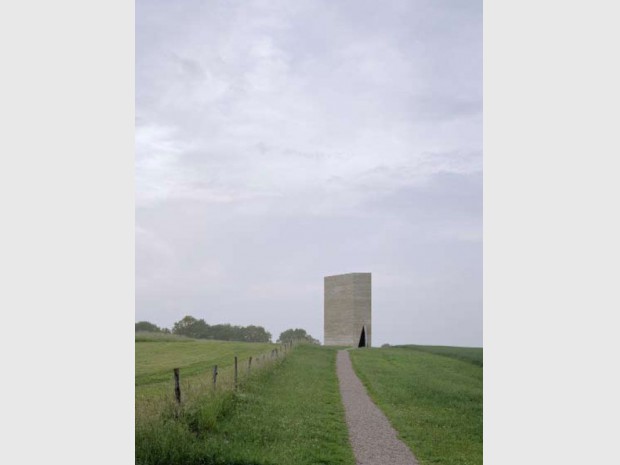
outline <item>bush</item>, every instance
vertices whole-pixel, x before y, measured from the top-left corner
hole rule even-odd
[[[135,323],[135,331],[137,332],[141,331],[142,332],[159,332],[163,331],[156,325],[147,321],[142,321]]]
[[[310,343],[315,344],[319,344],[319,341],[315,339],[310,335],[303,329],[298,328],[296,329],[289,329],[281,333],[277,341],[278,343],[295,342],[301,341]]]
[[[174,334],[201,339],[208,339],[226,341],[253,342],[262,342],[267,343],[271,342],[271,334],[261,326],[250,325],[246,327],[240,326],[235,326],[228,324],[208,325],[204,319],[197,319],[189,315],[174,324],[172,331]]]

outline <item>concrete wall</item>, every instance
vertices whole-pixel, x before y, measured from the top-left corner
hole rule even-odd
[[[371,273],[351,273],[340,275],[324,277],[324,345],[352,346],[357,347],[360,339],[362,328],[365,327],[366,346],[371,347]]]

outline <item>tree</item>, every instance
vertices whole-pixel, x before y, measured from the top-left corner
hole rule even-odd
[[[265,330],[262,326],[258,326],[250,325],[251,326],[244,327],[242,333],[243,340],[247,342],[271,342],[271,333]]]
[[[278,339],[277,343],[282,343],[294,341],[301,341],[310,343],[315,344],[319,344],[319,341],[315,339],[310,335],[304,329],[298,328],[296,329],[289,329],[281,333]]]
[[[235,338],[235,328],[229,324],[220,324],[211,326],[208,336],[209,339],[213,339],[227,341],[238,340],[240,339]]]
[[[163,331],[157,326],[147,321],[143,321],[135,323],[135,330],[136,332],[140,331],[153,332],[159,332]]]
[[[193,317],[188,315],[179,321],[174,324],[172,331],[174,334],[183,335],[188,337],[197,338],[208,338],[209,327],[203,319],[198,320]]]
[[[199,320],[189,315],[174,324],[172,333],[200,339],[210,339],[228,341],[261,342],[271,342],[271,334],[261,326],[257,326],[251,325],[246,327],[227,324],[208,325],[203,318]]]

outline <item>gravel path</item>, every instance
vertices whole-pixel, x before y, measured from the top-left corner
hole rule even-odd
[[[344,405],[350,440],[356,460],[357,465],[418,465],[417,461],[410,450],[402,441],[398,439],[397,434],[385,416],[373,402],[367,394],[363,385],[353,370],[348,351],[342,350],[337,353],[337,371],[342,399]]]

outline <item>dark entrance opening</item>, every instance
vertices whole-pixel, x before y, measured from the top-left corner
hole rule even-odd
[[[358,347],[366,347],[366,340],[365,331],[365,327],[363,327],[362,330],[359,342]]]

